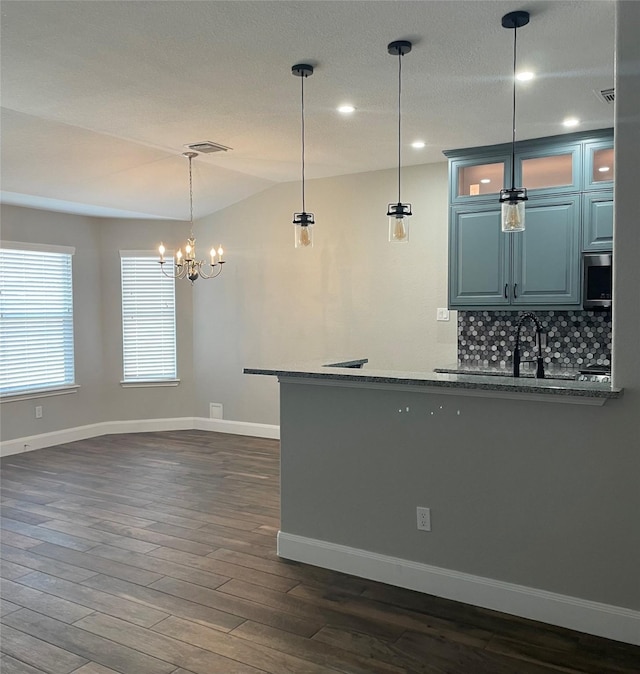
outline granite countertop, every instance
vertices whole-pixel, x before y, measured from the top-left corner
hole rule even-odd
[[[434,372],[438,373],[467,374],[477,376],[479,375],[512,377],[512,372],[511,368],[483,366],[461,365],[454,364],[443,367],[435,368]],[[545,377],[548,379],[571,380],[575,380],[579,370],[578,368],[565,367],[561,367],[545,364]],[[535,363],[531,368],[527,362],[521,365],[521,378],[535,378]]]
[[[504,376],[473,374],[459,374],[447,372],[419,372],[376,370],[326,366],[316,362],[288,365],[280,367],[248,367],[243,369],[245,374],[276,376],[281,379],[315,379],[366,384],[405,386],[440,389],[459,389],[464,396],[463,391],[488,392],[495,392],[516,398],[521,394],[529,394],[562,397],[601,400],[600,405],[607,399],[620,398],[623,390],[613,388],[608,384],[557,379],[538,379],[527,377],[516,378]],[[343,360],[339,363],[355,362]]]

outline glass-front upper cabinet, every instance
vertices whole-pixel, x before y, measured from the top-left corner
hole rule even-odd
[[[451,202],[462,202],[489,195],[497,195],[505,185],[506,176],[510,170],[510,157],[505,155],[466,160],[452,161],[450,167]]]
[[[589,142],[585,144],[584,175],[584,180],[585,190],[610,189],[613,187],[614,175],[614,159],[613,138],[609,140]]]
[[[545,150],[533,149],[518,153],[517,159],[516,178],[517,186],[526,188],[529,194],[534,194],[540,190],[547,194],[576,191],[580,188],[581,177],[580,172],[580,144],[571,145],[559,146]]]

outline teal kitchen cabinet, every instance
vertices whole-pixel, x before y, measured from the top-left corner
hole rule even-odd
[[[510,305],[509,282],[509,270],[510,244],[508,236],[501,232],[501,211],[499,203],[480,205],[456,206],[452,209],[449,252],[449,304],[451,308],[481,306],[506,306]]]
[[[583,167],[583,185],[585,193],[597,190],[613,190],[614,176],[614,158],[613,135],[608,135],[604,139],[585,142],[584,146]]]
[[[613,190],[605,192],[582,194],[583,203],[582,208],[583,215],[582,248],[584,252],[612,251],[613,245],[613,219],[614,213]]]
[[[520,233],[503,233],[501,229],[499,204],[452,207],[449,256],[449,307],[456,309],[480,307],[494,309],[509,307],[577,307],[580,301],[580,260],[576,253],[579,249],[580,201],[578,196],[532,198],[527,205],[525,231]]]

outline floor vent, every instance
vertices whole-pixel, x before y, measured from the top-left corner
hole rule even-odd
[[[615,90],[613,87],[611,88],[604,89],[597,92],[598,98],[608,104],[613,104],[615,99]]]
[[[187,145],[187,147],[195,152],[205,153],[225,152],[233,148],[228,147],[209,141],[204,141],[200,142]]]

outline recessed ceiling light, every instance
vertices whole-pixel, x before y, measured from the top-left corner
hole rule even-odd
[[[563,120],[563,125],[566,127],[574,127],[580,124],[580,120],[574,117],[570,117]]]
[[[610,169],[610,167],[606,166],[601,166],[603,167],[599,167],[598,170],[600,172],[608,172]]]
[[[486,178],[480,180],[480,183],[484,184],[488,184],[492,181],[490,179]]]
[[[411,145],[413,148],[420,149],[424,148],[425,146],[426,145],[424,141],[415,141],[411,143]]]
[[[528,71],[524,71],[522,72],[517,74],[516,78],[520,81],[528,81],[532,80],[535,76],[534,72]]]
[[[354,112],[355,111],[355,107],[351,105],[347,104],[338,107],[337,110],[342,114],[350,114]]]

